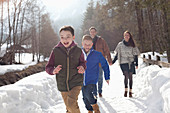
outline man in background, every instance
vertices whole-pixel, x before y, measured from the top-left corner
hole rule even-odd
[[[111,64],[112,66],[112,61],[109,48],[105,40],[99,36],[97,36],[97,31],[95,27],[90,27],[89,31],[90,33],[91,38],[92,36],[93,42],[93,49],[102,53],[102,54],[107,60],[110,66]],[[103,71],[101,65],[98,66],[100,66],[99,71],[99,77],[98,84],[98,89],[99,97],[102,97],[102,93],[103,79]],[[97,87],[95,88],[94,89],[94,93],[97,97]]]

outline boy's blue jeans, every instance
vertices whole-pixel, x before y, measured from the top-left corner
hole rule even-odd
[[[93,93],[94,89],[94,87],[97,85],[95,84],[90,84],[86,86],[81,87],[83,88],[82,89],[83,100],[85,104],[86,109],[90,111],[93,111],[93,109],[91,105],[92,105],[97,103],[97,99],[95,98]]]
[[[103,79],[103,71],[102,67],[99,67],[99,73],[98,86],[98,93],[102,93]],[[97,86],[96,85],[93,92],[95,93],[93,94],[97,96]]]

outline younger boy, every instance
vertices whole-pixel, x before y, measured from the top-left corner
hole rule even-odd
[[[100,113],[99,107],[97,103],[97,99],[94,93],[95,92],[93,92],[99,77],[99,63],[101,63],[101,67],[103,68],[106,82],[109,84],[110,74],[109,66],[106,60],[103,56],[102,53],[97,51],[92,48],[93,44],[93,39],[88,35],[84,35],[82,41],[83,50],[82,48],[86,61],[88,62],[86,63],[87,69],[85,71],[84,76],[84,80],[82,89],[83,99],[84,102],[87,110],[88,110],[88,113],[93,113],[93,110],[96,113]]]
[[[46,66],[46,72],[51,75],[56,75],[57,86],[59,91],[60,91],[65,104],[66,105],[67,113],[80,113],[80,112],[77,101],[78,100],[78,96],[82,87],[83,83],[83,74],[85,70],[86,67],[85,64],[84,56],[82,52],[81,48],[77,47],[77,46],[73,40],[75,39],[74,33],[74,29],[70,26],[63,26],[60,30],[59,32],[60,36],[60,41],[56,47],[52,50],[49,60]]]

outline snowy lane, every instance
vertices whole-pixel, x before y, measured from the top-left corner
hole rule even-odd
[[[100,107],[101,113],[169,113],[170,109],[169,103],[170,101],[170,69],[164,68],[160,68],[157,66],[153,66],[145,67],[140,60],[139,67],[137,71],[137,75],[134,75],[133,94],[134,98],[123,97],[124,91],[124,77],[122,73],[118,64],[116,63],[110,67],[111,71],[111,78],[109,86],[104,80],[103,89],[103,97],[98,99],[98,103]],[[0,113],[65,113],[65,106],[60,93],[57,89],[56,83],[55,76],[48,75],[46,72],[42,72],[30,76],[21,80],[14,84],[0,87]],[[85,106],[82,99],[82,94],[80,91],[79,99],[78,101],[81,113],[87,113]]]
[[[126,99],[122,97],[116,97],[114,98],[103,98],[99,99],[99,104],[101,112],[102,113],[144,113],[145,108],[146,109],[143,103],[140,103],[142,102],[135,99]]]
[[[122,95],[124,95],[124,77],[118,64],[116,63],[110,67],[111,71],[111,78],[109,86],[108,86],[106,82],[104,82],[103,91],[103,98],[99,98],[98,101],[100,107],[101,113],[143,113],[146,109],[146,107],[142,100],[139,99],[135,97],[135,91],[134,93],[134,97],[132,98],[126,97],[126,98]],[[136,76],[135,74],[134,76]],[[135,84],[134,85],[135,87]]]

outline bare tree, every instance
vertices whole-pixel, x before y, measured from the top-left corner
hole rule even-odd
[[[20,33],[21,31],[20,36],[19,43],[20,47],[22,45],[23,35],[23,28],[25,15],[25,10],[26,10],[24,6],[23,10],[20,24]],[[21,63],[20,58],[21,60],[21,50],[19,50],[19,63]]]
[[[4,12],[3,8],[0,11],[1,12],[2,12],[0,16],[1,20],[1,25],[0,23],[1,28],[0,43],[0,48],[2,44],[7,43],[6,53],[12,52],[10,63],[11,64],[15,62],[15,53],[18,52],[19,52],[19,63],[21,62],[20,58],[21,54],[21,50],[17,50],[16,46],[17,47],[20,46],[21,48],[21,45],[26,43],[31,45],[31,50],[33,55],[32,58],[33,62],[35,59],[35,55],[37,55],[37,59],[39,62],[40,58],[40,45],[42,25],[42,21],[41,21],[43,13],[44,13],[44,7],[41,6],[39,2],[41,2],[38,0],[1,0],[0,3],[0,7],[5,7],[3,5],[2,3],[1,5],[2,1],[6,1],[7,5],[7,17],[6,21],[3,20],[4,16],[3,14]],[[4,26],[8,27],[6,29],[7,35],[5,39],[6,40],[3,40],[4,30]]]
[[[1,46],[3,38],[3,0],[1,0],[1,32],[0,45],[0,52],[1,50]]]

